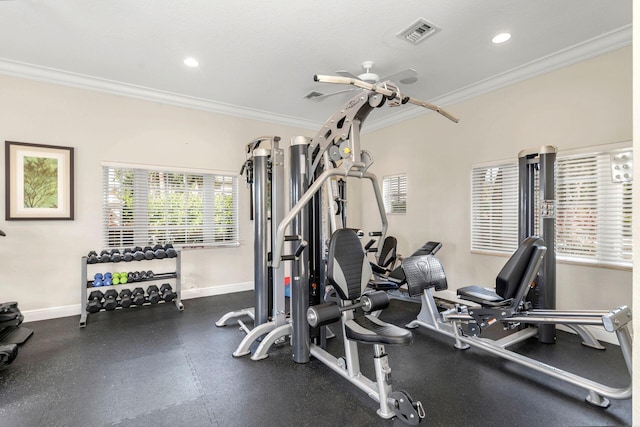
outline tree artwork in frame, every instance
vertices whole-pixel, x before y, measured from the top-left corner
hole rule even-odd
[[[74,148],[17,142],[5,141],[5,148],[6,220],[74,220]]]

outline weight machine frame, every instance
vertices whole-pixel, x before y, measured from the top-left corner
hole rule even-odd
[[[472,329],[480,329],[487,325],[478,323],[478,317],[473,315],[474,308],[458,304],[453,308],[440,313],[431,288],[425,288],[421,296],[422,307],[416,319],[408,324],[407,329],[422,326],[453,338],[457,349],[466,349],[472,346],[526,367],[588,390],[585,400],[592,405],[605,408],[610,405],[609,399],[630,399],[632,391],[631,381],[632,369],[632,336],[630,331],[631,311],[626,305],[610,310],[556,310],[555,284],[555,175],[556,147],[544,146],[539,149],[520,151],[519,156],[519,241],[531,235],[538,235],[545,241],[546,251],[543,259],[530,277],[529,283],[536,282],[530,308],[513,314],[496,310],[493,321],[501,322],[514,332],[499,340],[493,340],[476,335],[465,335],[465,325],[472,325]],[[611,387],[511,351],[508,347],[537,335],[540,342],[551,344],[555,342],[555,324],[562,324],[572,329],[581,337],[583,345],[599,350],[605,349],[585,326],[602,326],[606,331],[615,333],[630,377],[629,386],[619,388]],[[535,191],[536,180],[540,187]],[[536,208],[536,195],[539,203]],[[539,215],[536,222],[535,213]]]
[[[330,219],[325,222],[321,218],[324,200],[332,201],[336,199],[330,179],[337,176],[371,180],[382,224],[381,239],[384,240],[388,227],[383,200],[376,176],[367,170],[373,163],[372,155],[360,148],[360,129],[364,121],[373,110],[387,103],[392,106],[410,103],[434,110],[453,121],[458,122],[457,118],[437,106],[408,97],[403,97],[394,85],[388,82],[378,85],[373,85],[356,79],[317,75],[313,79],[323,82],[353,85],[366,90],[351,99],[329,118],[313,139],[302,137],[293,138],[291,148],[291,210],[278,225],[271,265],[278,267],[282,258],[284,243],[287,239],[287,228],[291,226],[290,233],[308,244],[308,250],[303,252],[293,266],[291,289],[291,332],[292,358],[297,363],[308,363],[312,355],[365,393],[380,405],[377,412],[383,418],[397,417],[405,422],[417,424],[423,415],[419,401],[414,408],[406,393],[391,391],[390,370],[384,345],[374,344],[374,365],[376,380],[369,380],[360,370],[357,342],[347,339],[344,324],[354,316],[350,310],[342,313],[342,329],[345,358],[336,358],[325,349],[325,327],[313,331],[307,322],[307,310],[312,303],[319,304],[325,294],[327,233],[325,229],[337,230],[336,213],[330,201],[328,209]],[[309,283],[319,284],[319,298],[315,301],[310,301]],[[322,197],[323,189],[327,197]]]
[[[284,337],[290,334],[290,324],[287,320],[284,290],[284,266],[271,267],[268,257],[269,251],[272,247],[276,227],[284,215],[284,152],[279,146],[280,136],[264,136],[255,139],[247,145],[247,158],[241,169],[241,174],[246,173],[247,182],[250,186],[252,195],[252,209],[254,224],[254,307],[233,311],[225,314],[215,324],[219,327],[225,326],[232,320],[236,320],[246,335],[233,353],[234,358],[249,354],[254,343],[266,334],[251,358],[257,360],[267,357],[266,350]],[[254,320],[254,329],[249,329],[241,319],[247,316]]]

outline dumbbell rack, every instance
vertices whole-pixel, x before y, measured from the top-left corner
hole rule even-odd
[[[177,295],[174,302],[178,310],[182,311],[184,307],[181,301],[181,253],[177,250],[177,256],[173,258],[168,258],[126,262],[122,261],[117,263],[112,262],[89,264],[87,262],[88,257],[84,255],[81,259],[81,313],[79,325],[80,329],[86,327],[88,313],[87,309],[88,295],[88,289],[97,290],[121,289],[125,288],[138,287],[139,283],[164,281],[169,279],[174,280],[175,284],[174,291]],[[93,287],[93,280],[89,278],[88,273],[90,268],[92,271],[91,277],[93,277],[93,270],[124,270],[131,266],[136,266],[142,263],[160,267],[165,267],[172,262],[175,262],[175,269],[168,272],[159,272],[154,274],[153,278],[122,284],[97,287]],[[152,305],[145,301],[145,305]]]

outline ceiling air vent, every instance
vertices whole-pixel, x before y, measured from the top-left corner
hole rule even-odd
[[[429,36],[435,33],[440,30],[439,28],[422,18],[421,18],[414,22],[408,27],[396,35],[400,38],[406,40],[413,44],[417,44],[425,39]]]
[[[320,97],[324,95],[325,94],[316,91],[312,91],[310,92],[303,97],[307,99],[312,99]]]

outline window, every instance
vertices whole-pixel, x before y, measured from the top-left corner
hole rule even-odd
[[[514,251],[517,246],[518,222],[518,168],[516,162],[485,167],[477,167],[472,169],[472,234],[471,238],[472,250],[510,253]]]
[[[632,267],[632,193],[631,172],[632,151],[628,148],[558,156],[556,171],[556,255],[559,260],[619,267]],[[517,248],[518,185],[518,169],[516,161],[502,165],[473,167],[472,172],[472,233],[471,250],[510,253]]]
[[[180,246],[235,246],[239,245],[238,228],[238,176],[148,169],[144,167],[129,168],[125,167],[103,166],[103,200],[104,240],[107,247],[116,248],[170,243]]]
[[[383,197],[386,214],[406,214],[407,202],[407,181],[406,174],[399,174],[401,175],[387,176],[383,177]]]
[[[591,263],[601,263],[620,266],[632,266],[632,240],[631,228],[632,186],[631,181],[624,182],[616,179],[612,174],[612,161],[614,157],[621,154],[631,157],[630,150],[618,151],[558,157],[556,192],[557,205],[556,222],[556,250],[559,257],[566,260]]]

